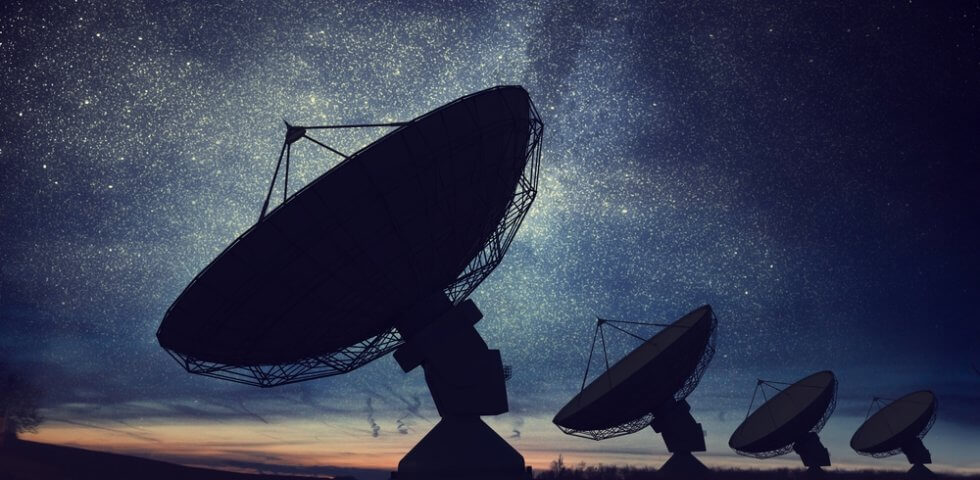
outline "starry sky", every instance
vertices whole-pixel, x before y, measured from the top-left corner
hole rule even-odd
[[[904,456],[879,461],[857,456],[846,444],[863,419],[873,395],[893,397],[919,389],[934,389],[940,400],[939,420],[925,441],[939,470],[980,470],[974,445],[980,440],[980,331],[974,302],[980,292],[978,163],[980,120],[980,7],[977,2],[583,2],[491,2],[87,2],[3,2],[0,17],[0,354],[43,386],[46,422],[32,439],[137,454],[196,465],[293,473],[351,473],[373,479],[370,469],[388,470],[439,419],[419,371],[404,375],[390,357],[381,359],[348,375],[267,390],[187,374],[160,349],[154,335],[166,309],[198,271],[256,220],[284,134],[283,119],[306,125],[408,120],[468,93],[504,83],[526,86],[546,125],[539,196],[504,261],[472,296],[486,316],[477,327],[515,372],[508,384],[511,413],[486,420],[539,469],[562,453],[571,462],[659,465],[666,447],[652,430],[599,443],[563,435],[549,420],[579,388],[596,315],[631,321],[668,322],[704,303],[713,305],[719,320],[716,357],[689,401],[707,433],[709,466],[799,466],[796,455],[763,462],[735,456],[726,442],[744,416],[757,378],[789,382],[825,368],[835,371],[840,383],[837,409],[822,435],[836,465],[907,469]],[[296,152],[290,183],[310,182],[339,160],[312,148]],[[351,153],[384,133],[377,130],[349,130],[317,137]],[[629,336],[610,337],[610,358],[637,346]]]

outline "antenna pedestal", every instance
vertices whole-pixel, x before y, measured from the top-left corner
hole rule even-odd
[[[658,472],[662,474],[664,478],[688,479],[693,478],[704,478],[708,476],[711,471],[690,452],[675,452],[660,468]]]
[[[927,464],[931,463],[931,455],[922,442],[920,438],[915,438],[902,444],[901,448],[910,463],[915,464]]]
[[[924,479],[935,478],[936,474],[923,464],[919,463],[913,465],[907,473],[907,477],[911,479]]]
[[[708,472],[708,468],[690,453],[706,450],[703,430],[690,413],[690,405],[683,399],[679,401],[673,400],[664,404],[654,412],[654,420],[650,423],[654,431],[661,434],[669,452],[673,454],[660,469],[664,474],[687,478]]]
[[[397,474],[392,479],[403,480],[462,480],[466,479],[483,480],[530,480],[524,464],[523,457],[477,416],[448,416],[442,418],[438,424],[411,450],[399,462]]]
[[[829,451],[821,443],[818,435],[813,432],[808,432],[794,443],[793,449],[800,457],[804,465],[810,468],[810,471],[825,466],[831,466]]]
[[[406,373],[419,366],[423,367],[427,384],[442,420],[400,461],[396,479],[443,480],[456,479],[528,480],[523,457],[480,419],[480,415],[497,415],[508,411],[504,373],[499,351],[489,349],[473,325],[483,317],[473,301],[467,300],[455,306],[440,292],[419,304],[394,324],[406,341],[393,355]]]
[[[908,478],[934,478],[935,474],[923,464],[931,463],[931,455],[922,442],[920,438],[917,437],[902,444],[901,448],[908,460],[913,465],[908,472]]]

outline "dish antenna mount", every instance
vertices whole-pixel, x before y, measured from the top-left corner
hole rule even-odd
[[[663,437],[668,450],[674,455],[659,469],[669,475],[695,476],[704,474],[708,470],[691,452],[705,451],[704,431],[691,414],[686,398],[698,384],[713,356],[717,321],[710,306],[705,305],[687,314],[672,324],[665,324],[597,319],[585,373],[580,390],[556,415],[553,421],[564,433],[597,441],[633,433],[650,426]],[[613,365],[609,365],[604,328],[608,327],[644,342]],[[597,338],[602,348],[606,370],[586,386]],[[664,327],[655,335],[647,340],[618,325],[648,325]]]
[[[921,440],[929,431],[935,422],[938,410],[938,402],[932,391],[918,391],[893,400],[880,397],[873,397],[864,422],[851,438],[850,445],[859,454],[878,458],[882,458],[904,453],[912,466],[908,473],[911,478],[928,478],[935,475],[924,465],[931,463],[931,455]]]
[[[758,379],[745,419],[731,436],[729,444],[738,454],[755,458],[771,458],[795,451],[812,474],[820,474],[822,467],[831,465],[829,452],[821,443],[818,435],[836,407],[837,380],[831,371],[821,371],[804,378],[792,384]],[[755,410],[751,410],[759,393],[765,401]],[[770,398],[767,394],[767,388],[777,393]]]
[[[468,95],[407,122],[326,126],[296,126],[286,123],[286,135],[258,221],[232,243],[192,280],[169,308],[157,332],[158,343],[189,372],[264,387],[269,387],[350,372],[392,351],[405,372],[421,367],[442,420],[400,461],[399,480],[452,478],[464,471],[481,478],[527,479],[523,457],[479,419],[508,411],[504,367],[498,350],[490,350],[473,326],[483,315],[468,296],[499,264],[536,197],[543,125],[524,87],[504,85]],[[291,195],[288,189],[292,144],[304,139],[344,158],[341,162]],[[350,156],[312,137],[311,131],[324,129],[390,127],[395,129]],[[283,174],[283,202],[271,209],[272,194],[281,170]]]

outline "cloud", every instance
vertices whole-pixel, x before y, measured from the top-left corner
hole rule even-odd
[[[140,440],[160,443],[160,440],[150,435],[143,430],[128,424],[123,423],[128,429],[121,429],[72,420],[61,418],[49,418],[44,419],[48,422],[55,422],[68,424],[112,432],[132,437]]]
[[[249,409],[245,404],[243,400],[239,399],[239,405],[242,410],[250,416],[265,424],[269,424],[269,421],[262,416]]]
[[[302,383],[292,386],[293,389],[298,390],[298,401],[309,407],[318,413],[325,414],[332,414],[337,413],[341,410],[335,407],[325,405],[318,399],[322,397],[315,394],[314,387],[305,383]],[[283,395],[286,400],[290,402],[294,400],[291,396]]]
[[[429,419],[421,413],[422,399],[416,394],[412,394],[410,399],[400,394],[390,387],[386,386],[385,388],[390,395],[405,405],[406,411],[413,416],[422,420],[429,421]]]
[[[413,394],[410,400],[401,395],[389,388],[391,394],[405,405],[405,411],[396,421],[396,430],[403,435],[407,434],[411,431],[410,424],[406,420],[411,416],[427,421],[429,419],[420,413],[422,402],[418,394]]]
[[[405,417],[397,419],[396,431],[397,429],[398,433],[403,435],[408,434],[410,430],[406,423],[403,421]]]
[[[366,402],[367,418],[370,424],[372,433],[372,437],[378,438],[380,432],[380,426],[376,423],[374,415],[374,409],[372,403],[372,398],[368,397]]]
[[[521,439],[521,432],[520,428],[524,426],[524,421],[523,417],[515,415],[512,424],[512,435],[508,438],[515,439]]]

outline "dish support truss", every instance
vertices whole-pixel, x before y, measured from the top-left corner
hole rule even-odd
[[[936,421],[938,410],[938,401],[936,401],[936,405],[930,418],[922,430],[916,435],[915,439],[921,442],[922,438],[930,431]],[[893,456],[903,452],[903,448],[899,447],[886,452],[871,453],[859,451],[855,451],[860,455],[876,458],[884,458]],[[869,418],[873,410],[876,412],[884,407],[882,402],[888,399],[877,396],[873,398],[865,419]]]
[[[266,388],[347,373],[391,352],[404,343],[396,329],[392,327],[382,333],[337,351],[305,358],[286,364],[264,365],[237,365],[206,361],[168,349],[168,353],[188,372],[244,384]],[[469,263],[456,280],[445,288],[444,293],[455,306],[463,302],[494,269],[499,265],[536,197],[540,166],[543,122],[531,102],[527,127],[529,132],[528,144],[525,150],[526,163],[513,196],[501,220],[479,252]],[[289,199],[288,186],[291,144],[304,139],[346,159],[352,158],[309,136],[309,131],[348,128],[405,127],[413,122],[396,123],[341,125],[303,127],[286,124],[287,130],[275,171],[258,221],[266,216],[284,157],[286,161],[283,178],[283,196],[281,205]]]
[[[634,419],[611,428],[591,430],[580,430],[572,429],[558,425],[558,427],[563,433],[574,436],[598,441],[631,434],[649,427],[654,417],[654,413],[648,413]]]
[[[837,404],[837,394],[838,382],[835,377],[833,384],[831,399],[825,412],[815,425],[809,430],[805,436],[818,434],[823,428],[835,409]],[[750,457],[760,459],[772,458],[786,454],[795,449],[796,441],[781,448],[762,452],[748,452],[735,449],[736,453],[742,456]],[[779,391],[783,390],[775,385],[792,385],[787,383],[770,381],[759,379],[747,412],[746,419],[751,412],[757,394],[761,391],[765,401],[768,401],[765,394],[764,385]]]
[[[611,438],[632,434],[650,426],[654,419],[653,406],[651,411],[631,420],[610,428],[590,430],[578,430],[556,425],[563,433],[574,436],[599,441]],[[696,388],[715,353],[717,319],[712,311],[711,314],[708,341],[704,350],[692,374],[686,378],[682,387],[673,394],[673,401],[679,403],[685,401],[686,397]],[[642,341],[648,340],[616,326],[616,324],[626,324],[656,326],[671,328],[673,324],[666,324],[612,320],[597,318],[597,322],[587,365],[580,391],[584,389],[596,343],[596,335],[600,337],[607,372],[609,368],[603,329],[605,325]]]

